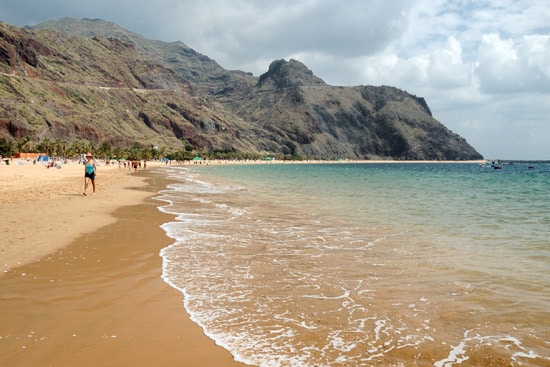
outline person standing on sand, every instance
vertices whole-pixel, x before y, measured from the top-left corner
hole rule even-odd
[[[85,169],[84,184],[84,190],[83,195],[85,196],[87,195],[86,191],[88,186],[91,181],[92,184],[92,188],[93,190],[92,195],[94,195],[96,189],[95,184],[95,180],[97,167],[94,159],[91,153],[86,153]]]

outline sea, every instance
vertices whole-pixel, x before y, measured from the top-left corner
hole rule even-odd
[[[161,226],[174,243],[162,250],[164,280],[182,293],[183,308],[214,342],[231,352],[235,360],[257,366],[435,366],[550,366],[550,163],[515,162],[496,169],[473,163],[277,163],[203,165],[169,165],[161,169],[170,183],[158,193],[159,210],[175,217]]]

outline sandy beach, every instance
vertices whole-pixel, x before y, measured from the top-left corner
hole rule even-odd
[[[10,165],[1,164],[0,169],[0,224],[3,240],[0,246],[0,267],[2,271],[31,262],[55,250],[66,246],[80,236],[90,233],[115,221],[115,217],[110,214],[117,208],[142,202],[150,193],[129,188],[146,187],[144,177],[140,177],[127,170],[98,162],[97,194],[93,196],[89,187],[87,197],[83,197],[84,173],[83,165],[73,162],[60,165],[61,169],[53,168],[46,168],[44,164],[32,164],[32,162],[13,160]]]
[[[153,195],[165,181],[159,176],[151,173],[155,165],[150,163],[145,171],[131,172],[127,168],[99,163],[96,195],[83,195],[83,166],[76,163],[63,164],[60,169],[13,160],[9,166],[4,164],[0,168],[0,228],[2,235],[0,243],[0,310],[3,319],[0,325],[0,366],[240,366],[225,349],[217,346],[186,316],[181,293],[168,286],[160,277],[162,261],[157,253],[171,242],[158,226],[171,218],[157,210]]]

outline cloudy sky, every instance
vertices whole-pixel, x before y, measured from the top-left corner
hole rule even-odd
[[[272,60],[294,58],[302,62],[327,83],[334,85],[392,85],[426,99],[435,118],[463,137],[488,159],[550,159],[550,6],[546,0],[199,0],[0,0],[0,20],[19,27],[66,16],[77,18],[99,18],[114,22],[127,29],[149,38],[165,41],[182,41],[196,50],[214,59],[224,68],[248,71],[257,76],[265,72]]]

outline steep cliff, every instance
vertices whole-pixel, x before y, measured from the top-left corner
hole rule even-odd
[[[11,140],[26,137],[35,142],[45,139],[84,140],[118,146],[140,145],[162,145],[171,150],[185,148],[206,151],[267,152],[314,158],[326,158],[461,159],[478,159],[482,157],[467,142],[433,118],[425,100],[393,87],[336,87],[328,85],[297,60],[277,60],[270,65],[269,70],[258,78],[249,73],[225,70],[213,60],[193,50],[181,42],[170,43],[148,40],[113,23],[97,20],[64,18],[59,21],[48,22],[30,29],[18,28],[0,22],[0,137]]]

